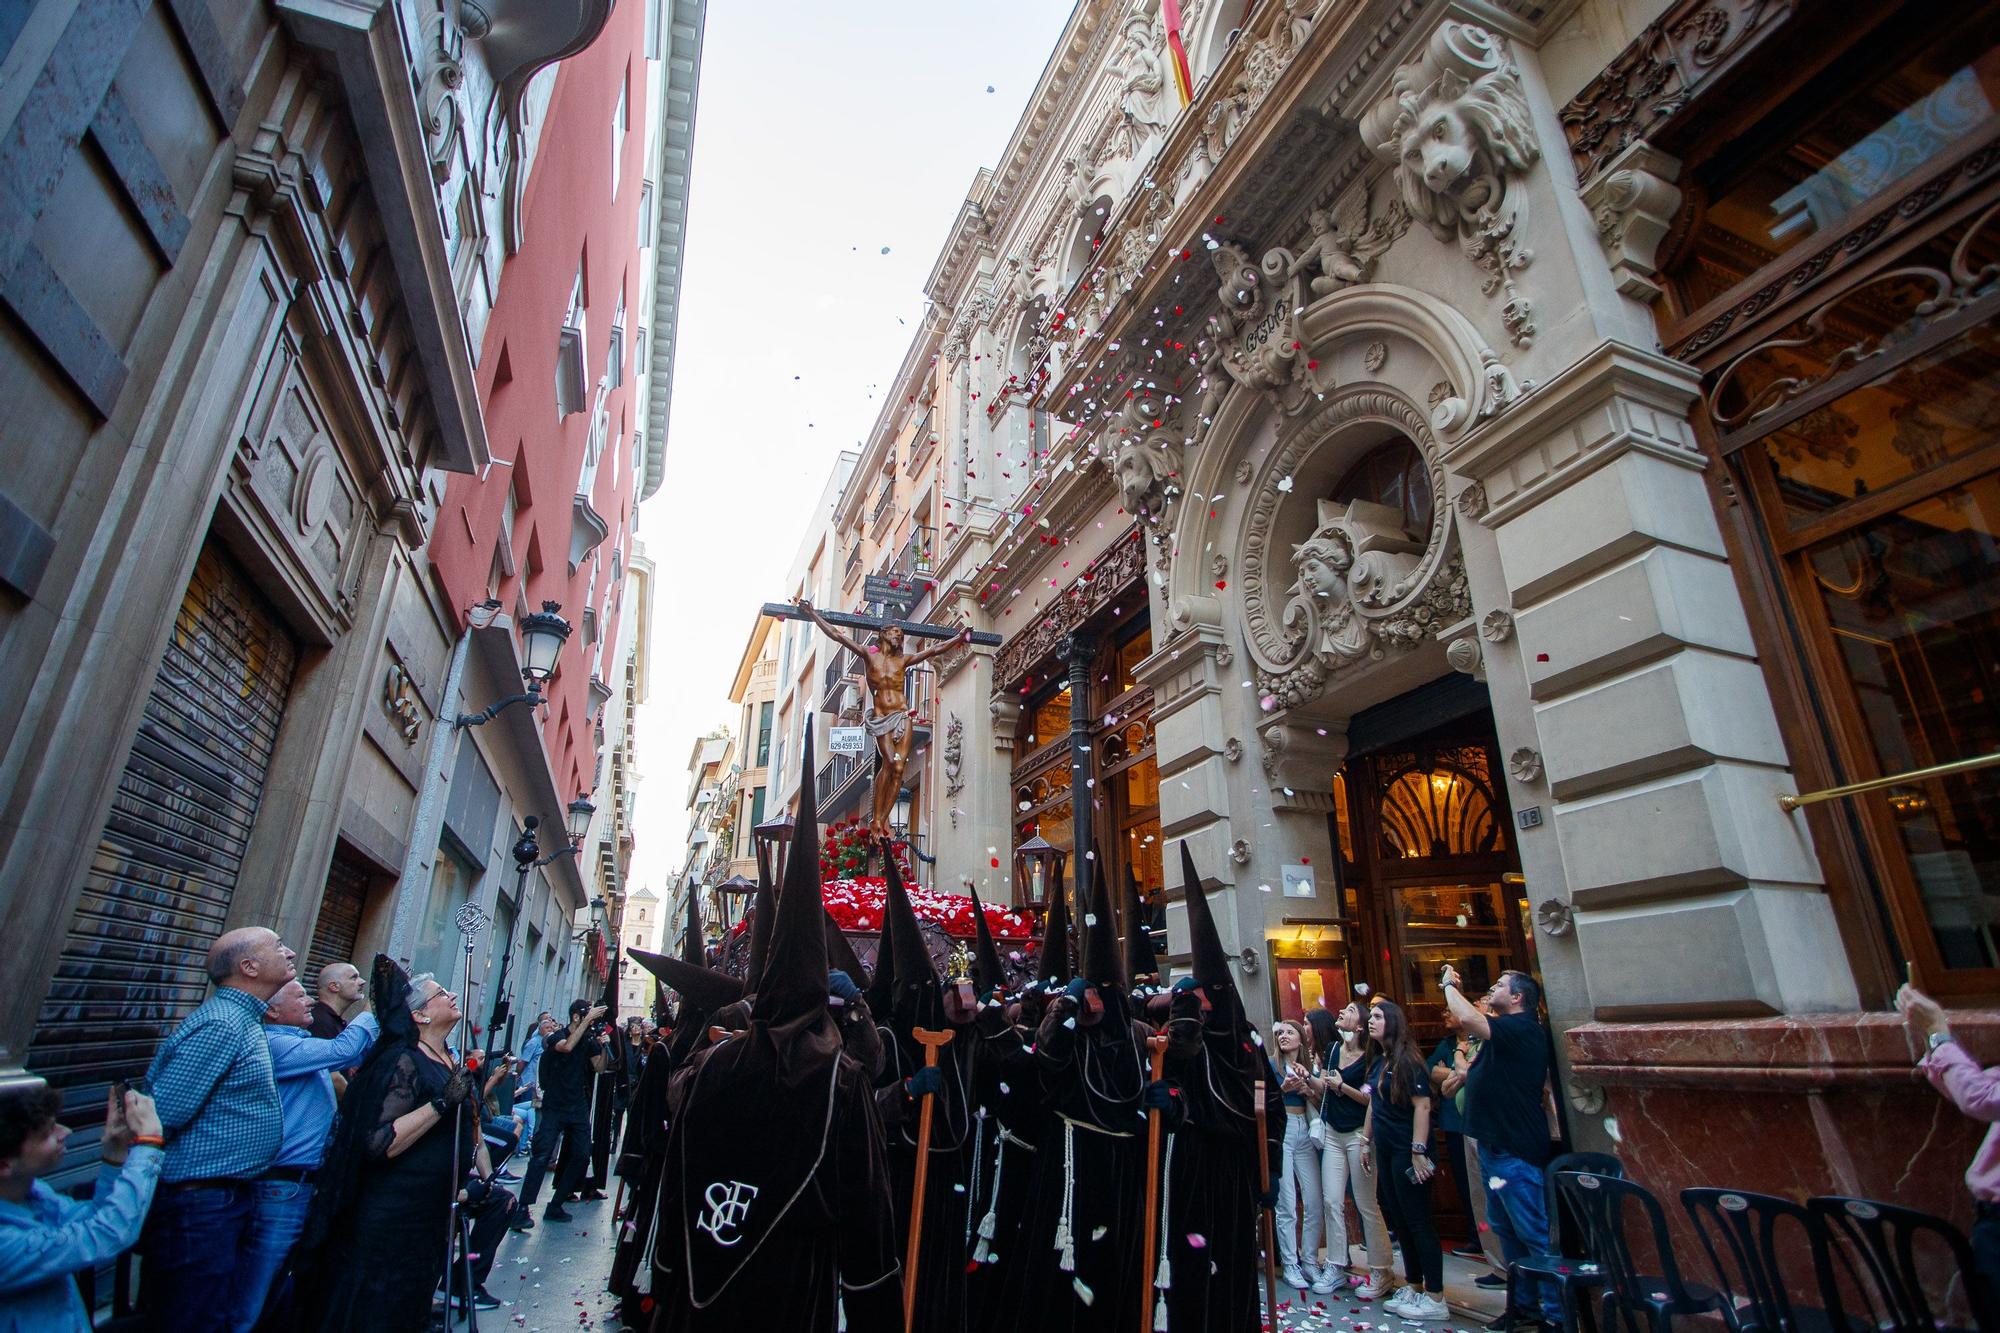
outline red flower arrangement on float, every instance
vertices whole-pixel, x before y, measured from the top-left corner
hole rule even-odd
[[[823,885],[823,902],[842,931],[871,932],[881,930],[885,912],[886,880],[879,877],[847,878],[831,878]],[[971,938],[976,932],[970,896],[942,893],[905,884],[917,919],[937,923],[950,937]],[[1010,911],[994,904],[982,904],[990,931],[998,939],[1033,939],[1035,922],[1029,914]]]
[[[823,882],[864,875],[870,868],[869,861],[872,853],[879,859],[880,843],[872,838],[867,824],[857,816],[827,825],[822,832],[820,850],[820,869]],[[906,884],[914,882],[907,841],[896,840],[890,844],[898,869]]]

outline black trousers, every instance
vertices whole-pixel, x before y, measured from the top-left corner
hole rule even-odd
[[[504,1238],[517,1206],[515,1196],[495,1183],[478,1204],[465,1204],[464,1214],[470,1218],[469,1248],[473,1256],[471,1267],[474,1286],[483,1286],[494,1266],[497,1248]],[[450,1277],[450,1290],[455,1294],[463,1294],[463,1265],[454,1253]]]
[[[1443,1298],[1443,1251],[1434,1226],[1428,1184],[1411,1181],[1412,1155],[1408,1147],[1389,1147],[1378,1151],[1378,1196],[1388,1223],[1401,1243],[1406,1281]]]
[[[574,1197],[588,1167],[591,1148],[591,1122],[585,1110],[551,1111],[546,1105],[534,1136],[529,1167],[523,1182],[520,1200],[522,1207],[533,1207],[550,1162],[560,1153],[551,1206],[567,1202]]]
[[[1989,1310],[2000,1311],[2000,1204],[1975,1202],[1975,1222],[1969,1237],[1973,1252],[1976,1275],[1984,1290]]]

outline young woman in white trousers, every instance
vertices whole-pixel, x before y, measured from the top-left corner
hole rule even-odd
[[[1362,1223],[1368,1262],[1367,1277],[1353,1279],[1353,1297],[1370,1301],[1386,1295],[1395,1287],[1390,1238],[1378,1198],[1373,1164],[1362,1155],[1362,1126],[1369,1103],[1368,1077],[1380,1056],[1362,1032],[1363,1023],[1359,1005],[1350,1002],[1333,1021],[1338,1040],[1318,1052],[1323,1145],[1320,1154],[1320,1194],[1324,1202],[1327,1260],[1311,1290],[1323,1295],[1339,1291],[1347,1281],[1351,1250],[1347,1233],[1345,1202],[1350,1183]],[[1314,1024],[1317,1036],[1324,1024]]]

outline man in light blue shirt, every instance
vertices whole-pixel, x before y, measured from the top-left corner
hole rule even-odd
[[[309,1212],[337,1104],[330,1071],[358,1066],[380,1033],[374,1015],[363,1012],[332,1039],[309,1036],[313,1003],[298,980],[291,980],[272,999],[263,1018],[282,1112],[282,1141],[272,1165],[254,1182],[252,1226],[234,1297],[233,1327],[240,1333],[249,1333],[267,1307],[275,1314],[270,1326],[290,1326],[291,1283],[287,1263]]]
[[[62,1097],[41,1079],[0,1092],[0,1333],[90,1333],[92,1325],[72,1276],[109,1261],[136,1243],[164,1161],[160,1124],[150,1097],[126,1091],[121,1105],[114,1089],[100,1146],[101,1165],[92,1200],[85,1203],[55,1192],[39,1178],[60,1167],[69,1130],[56,1119]]]

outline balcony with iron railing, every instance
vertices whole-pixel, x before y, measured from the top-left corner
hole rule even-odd
[[[823,676],[819,706],[821,711],[842,711],[838,706],[840,691],[847,681],[862,676],[860,660],[851,652],[845,649],[838,649],[828,663]]]
[[[839,754],[831,755],[820,767],[815,783],[816,802],[823,822],[848,814],[853,795],[869,783],[874,772],[875,754],[870,751],[858,756]]]
[[[887,520],[893,503],[895,490],[893,477],[885,477],[879,494],[870,512],[869,527],[871,536],[879,541],[887,527]]]
[[[850,544],[843,568],[843,588],[851,586],[860,570],[863,557],[862,544],[858,536]]]

